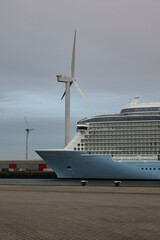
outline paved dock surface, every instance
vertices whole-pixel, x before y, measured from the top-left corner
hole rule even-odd
[[[156,187],[115,187],[93,186],[27,186],[5,185],[0,185],[0,240],[29,240],[33,239],[44,240],[48,240],[52,239],[59,240],[96,240],[123,239],[121,240],[136,239],[141,240],[145,239],[160,240],[160,188]]]

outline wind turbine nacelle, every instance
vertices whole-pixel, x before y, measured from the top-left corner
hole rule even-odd
[[[57,75],[57,81],[60,82],[72,82],[76,79],[73,78],[60,75]]]

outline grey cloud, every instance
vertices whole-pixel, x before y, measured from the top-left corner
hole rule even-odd
[[[93,115],[110,112],[120,111],[119,107],[131,97],[138,95],[145,101],[159,101],[160,75],[160,50],[159,46],[160,38],[159,24],[160,20],[160,1],[152,0],[136,0],[132,1],[124,0],[115,1],[111,0],[45,0],[0,0],[0,29],[1,33],[0,48],[0,121],[4,123],[0,125],[1,135],[0,144],[4,157],[9,148],[9,156],[23,156],[25,145],[24,119],[24,114],[40,119],[35,125],[36,130],[30,139],[31,147],[63,147],[64,131],[64,118],[57,119],[64,115],[64,103],[59,100],[64,90],[64,84],[57,83],[56,74],[70,75],[71,56],[74,30],[77,29],[76,61],[76,78],[78,83],[94,110],[90,113],[81,102],[81,97],[72,86],[71,101],[72,137],[75,133],[75,123],[83,116]],[[55,120],[46,120],[50,116],[54,116]],[[17,136],[15,141],[16,132]]]
[[[4,87],[21,89],[35,89],[39,90],[52,88],[54,93],[58,87],[56,84],[56,74],[61,73],[66,75],[70,74],[70,66],[73,36],[74,29],[77,27],[76,72],[76,76],[82,86],[88,91],[102,91],[123,92],[127,90],[132,93],[137,90],[141,93],[145,92],[149,92],[151,87],[157,94],[157,83],[159,85],[159,77],[160,73],[159,66],[160,53],[159,46],[160,39],[159,24],[159,12],[160,2],[142,0],[133,2],[124,0],[118,1],[90,0],[86,1],[39,1],[8,1],[1,1],[0,20],[1,37],[0,50],[0,79]]]

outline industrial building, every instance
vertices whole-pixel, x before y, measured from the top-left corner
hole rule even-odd
[[[54,170],[50,169],[48,165],[42,160],[0,160],[0,171],[52,171]]]

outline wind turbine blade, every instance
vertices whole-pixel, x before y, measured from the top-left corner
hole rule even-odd
[[[79,87],[76,81],[73,79],[73,82],[75,86],[80,93],[81,95],[84,99],[88,105],[91,110],[91,107],[87,100],[82,91]]]
[[[74,78],[75,68],[75,54],[76,40],[76,31],[75,29],[74,39],[73,46],[72,57],[71,70],[71,77]]]
[[[62,96],[61,99],[61,101],[64,97],[66,93],[66,91],[65,91]]]
[[[29,131],[36,130],[33,128],[31,129],[29,129]]]
[[[26,122],[27,128],[29,128],[29,127],[26,117],[24,115],[24,118]]]
[[[62,100],[66,94],[66,91],[65,91],[62,96],[61,99]],[[72,83],[72,81],[70,84],[71,87]]]

